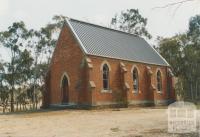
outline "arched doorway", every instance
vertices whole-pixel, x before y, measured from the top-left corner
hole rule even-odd
[[[68,78],[64,75],[64,76],[62,80],[61,94],[62,95],[61,98],[61,100],[62,98],[61,103],[65,104],[63,103],[68,103],[69,99],[69,87]]]

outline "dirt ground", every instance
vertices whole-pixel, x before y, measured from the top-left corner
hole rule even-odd
[[[168,136],[181,137],[185,135],[172,135],[167,133],[167,113],[166,109],[138,108],[129,108],[127,109],[122,109],[118,110],[114,109],[102,110],[67,110],[51,111],[31,113],[27,113],[7,115],[0,115],[0,137],[170,137]],[[195,136],[193,135],[186,135],[187,136]]]

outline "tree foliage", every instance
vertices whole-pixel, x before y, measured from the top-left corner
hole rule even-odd
[[[5,31],[0,32],[0,45],[7,49],[9,54],[8,56],[10,60],[5,62],[1,61],[0,64],[0,106],[2,106],[4,113],[7,108],[10,108],[12,112],[16,110],[27,109],[27,105],[32,109],[37,109],[38,104],[41,100],[42,93],[44,89],[45,76],[49,66],[51,57],[57,41],[58,35],[66,17],[61,15],[57,15],[52,18],[52,22],[48,24],[38,30],[31,29],[27,29],[24,22],[15,22]]]
[[[5,77],[8,83],[10,88],[11,104],[11,110],[13,113],[14,109],[14,91],[16,87],[16,86],[19,82],[19,79],[20,73],[18,69],[19,66],[18,62],[20,59],[21,52],[20,49],[24,44],[24,40],[26,39],[27,35],[27,30],[24,23],[22,22],[15,22],[17,23],[13,23],[12,26],[8,27],[8,30],[0,33],[0,41],[2,45],[10,51],[10,55],[11,57],[10,62],[6,62],[7,69],[8,73]]]
[[[159,46],[159,51],[164,58],[170,63],[174,71],[176,77],[178,77],[178,88],[176,89],[182,89],[182,92],[177,91],[178,93],[182,93],[182,95],[185,99],[194,100],[198,100],[200,97],[200,90],[199,92],[200,86],[200,70],[199,72],[200,66],[200,17],[199,15],[195,15],[197,16],[191,18],[189,22],[189,27],[187,32],[182,34],[177,35],[170,38],[168,38],[160,39]]]
[[[126,32],[140,36],[150,39],[152,37],[147,30],[146,26],[147,24],[147,18],[142,17],[142,15],[140,14],[138,9],[129,9],[125,11],[121,11],[121,13],[116,15],[112,18],[111,23],[111,27],[117,29],[121,30],[125,32]]]

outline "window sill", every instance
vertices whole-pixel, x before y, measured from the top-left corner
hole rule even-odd
[[[112,93],[112,90],[109,89],[107,90],[102,89],[101,92],[102,93]]]
[[[140,91],[134,91],[133,89],[132,93],[136,95],[140,93]]]
[[[157,91],[158,94],[162,94],[162,91]]]

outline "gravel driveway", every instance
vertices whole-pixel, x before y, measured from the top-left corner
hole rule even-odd
[[[171,136],[178,137],[182,137],[184,135],[173,135],[167,133],[167,114],[166,109],[140,108],[128,108],[124,109],[92,110],[69,110],[51,111],[31,113],[16,114],[8,115],[0,115],[0,137],[166,137]],[[185,135],[188,136],[195,136],[193,135]]]

